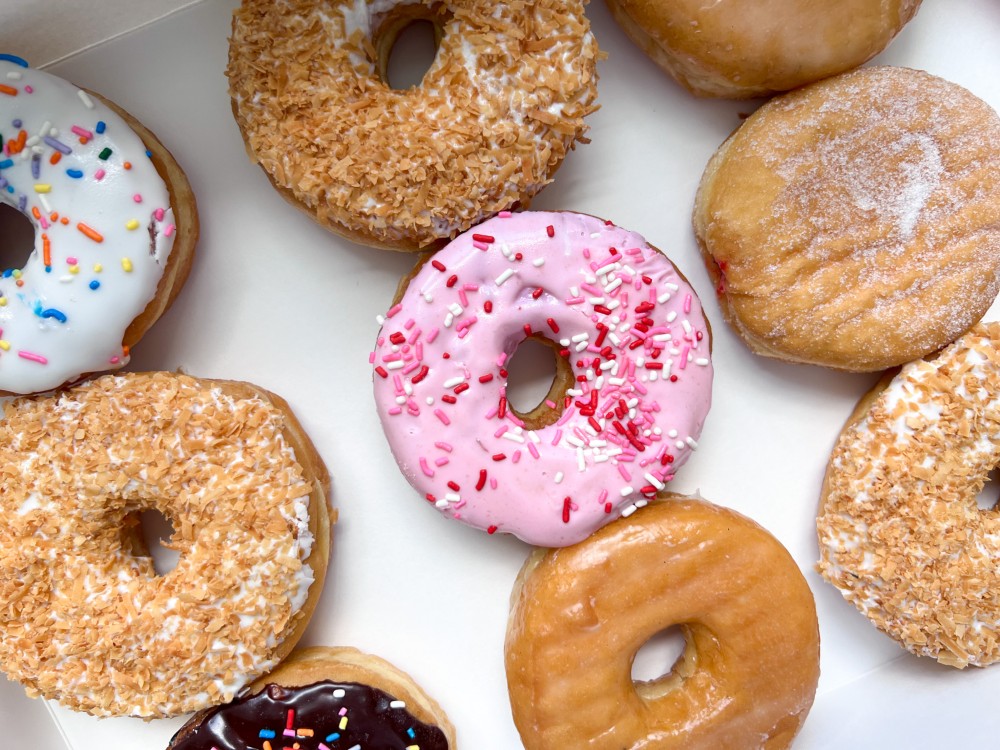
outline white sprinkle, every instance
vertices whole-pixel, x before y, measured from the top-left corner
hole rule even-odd
[[[501,285],[517,272],[516,269],[508,268],[499,275],[495,280],[496,285],[500,286]]]
[[[600,237],[600,232],[594,232],[588,236],[592,239],[596,239]]]
[[[675,292],[679,290],[679,286],[673,283],[668,282],[663,285],[672,292]]]
[[[7,78],[10,80],[20,80],[22,77],[22,73],[15,71],[11,71],[7,73]]]
[[[450,502],[459,502],[461,499],[459,494],[453,492],[449,492],[444,495],[444,499]]]
[[[688,436],[685,442],[690,446],[692,450],[696,450],[698,448],[698,444],[692,436]]]
[[[457,376],[448,380],[443,383],[443,387],[446,389],[452,388],[464,382],[465,378],[462,376]]]
[[[380,326],[384,325],[386,318],[382,315],[377,315],[376,317],[376,321],[379,326]]]
[[[618,360],[611,360],[601,363],[600,368],[602,371],[606,371],[614,367],[617,361]]]
[[[389,703],[389,708],[399,709],[403,709],[406,705],[405,701],[399,700],[394,700]]]
[[[601,448],[607,446],[607,441],[599,439],[594,439],[589,442],[589,447],[594,448]]]
[[[431,292],[427,291],[422,294],[423,298],[426,302],[431,303],[433,302],[434,298]]]
[[[607,454],[610,457],[621,455],[624,451],[619,447],[615,446],[608,449]]]
[[[657,380],[658,379],[658,375],[657,371],[653,370],[654,371],[649,371],[648,376],[648,381],[653,382]]]
[[[427,396],[425,400],[428,406],[429,405],[433,405],[435,401],[434,397],[430,396]]]
[[[635,408],[639,402],[639,398],[634,397],[626,402],[626,405],[630,410]]]
[[[579,343],[575,347],[575,351],[580,352],[586,350],[590,342],[584,341]]]
[[[596,272],[597,277],[607,275],[613,271],[618,270],[618,263],[613,263],[606,266],[599,268]]]
[[[529,438],[533,443],[538,444],[542,441],[541,440],[534,430],[527,433]]]
[[[610,456],[605,454],[600,454],[592,456],[595,463],[600,463],[607,462],[610,458]]]
[[[579,288],[576,286],[571,286],[570,289],[570,293],[572,297],[579,297]]]
[[[78,95],[81,100],[85,106],[89,109],[94,109],[94,102],[86,92],[82,90],[78,90]]]
[[[403,360],[396,360],[391,362],[385,363],[385,369],[390,370],[400,369],[404,367],[405,363]]]
[[[454,315],[457,316],[461,315],[464,310],[462,306],[457,303],[453,303],[448,306],[448,310]]]
[[[335,689],[332,695],[336,698],[341,698],[345,697],[346,693],[347,692],[343,689]]]
[[[563,479],[564,475],[562,471],[560,471],[555,474],[554,478],[554,482],[557,484],[561,483],[562,479]]]
[[[623,497],[626,497],[630,495],[634,492],[634,488],[631,486],[625,485],[627,486],[622,487],[619,494]]]
[[[626,518],[633,514],[636,510],[637,506],[633,504],[628,506],[622,510],[621,517]]]
[[[569,339],[564,338],[559,340],[560,345],[563,347],[568,347],[571,343]]]
[[[607,379],[609,384],[615,386],[622,386],[626,382],[624,378],[612,377]]]
[[[613,300],[606,305],[608,309],[613,310],[617,309],[620,305],[620,301],[616,299],[617,300]]]
[[[698,358],[694,360],[694,364],[701,366],[706,366],[709,364],[709,360],[706,358]]]
[[[652,474],[650,473],[645,473],[644,476],[649,483],[654,486],[658,490],[664,489],[665,485]]]
[[[504,433],[503,433],[501,437],[515,442],[523,444],[525,441],[524,437],[515,433],[509,431]]]
[[[445,328],[450,328],[454,321],[454,315],[450,312],[445,315],[443,324]]]
[[[604,288],[605,292],[609,294],[615,290],[620,287],[623,282],[622,278],[617,278],[610,283]]]
[[[404,393],[407,395],[412,395],[413,391],[412,384],[410,381],[404,381],[403,385]]]
[[[545,258],[543,257],[539,257],[532,261],[533,266],[537,267],[541,267],[545,262]]]
[[[566,394],[574,397],[578,397],[583,395],[583,391],[580,389],[567,389]]]
[[[657,334],[652,337],[654,341],[663,342],[671,340],[672,336],[668,333],[661,334]]]
[[[622,340],[614,333],[609,331],[608,337],[611,341],[614,346],[620,346]]]
[[[395,398],[396,403],[399,405],[405,405],[407,401],[407,397],[404,395],[400,395]]]
[[[680,450],[684,449],[685,445],[684,441],[678,440],[675,443],[675,447],[679,450]]]
[[[582,447],[585,445],[583,441],[578,438],[574,436],[566,436],[565,440],[575,447]]]
[[[586,465],[583,450],[582,448],[577,448],[577,456],[578,470],[583,473],[586,469]]]
[[[682,325],[685,330],[685,332],[690,334],[692,332],[692,328],[689,321],[687,319],[683,319],[682,321]]]
[[[37,135],[34,135],[26,139],[25,146],[29,147],[33,146],[41,142],[41,137]]]
[[[668,292],[663,294],[662,294],[657,297],[657,301],[659,304],[663,304],[667,302],[671,298],[671,294]]]
[[[59,281],[63,283],[68,283],[74,281],[75,277],[70,275],[64,275],[59,278]]]
[[[602,296],[599,297],[591,297],[587,298],[588,303],[594,305],[603,305],[606,299]]]
[[[577,343],[588,340],[589,336],[588,332],[584,332],[573,336],[571,339],[572,342]]]
[[[435,507],[442,509],[447,507],[449,503],[447,500],[442,498],[435,502]]]
[[[39,137],[42,138],[50,133],[47,132],[51,129],[51,122],[46,120],[43,124],[39,131]]]

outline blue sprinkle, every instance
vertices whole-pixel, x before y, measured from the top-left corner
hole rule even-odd
[[[259,738],[268,739],[272,739],[276,737],[276,733],[275,730],[265,729],[261,729],[259,733]]]
[[[78,169],[67,169],[66,173],[70,178],[78,179],[83,177],[83,172]]]
[[[40,316],[43,318],[53,318],[61,323],[65,323],[67,319],[66,315],[60,311],[54,308],[49,308],[41,311]]]
[[[147,149],[145,153],[146,153],[146,156],[150,158],[152,157],[152,153],[151,151]]]
[[[339,733],[334,733],[326,737],[325,742],[332,742],[337,740],[341,737]]]
[[[5,269],[3,272],[2,277],[7,278],[11,277],[13,273],[13,269]]]
[[[410,738],[414,738],[415,737],[415,733],[412,727],[406,730],[407,734]]]
[[[52,267],[50,266],[45,266],[44,269],[46,273],[51,273],[52,269]]]
[[[0,162],[0,169],[5,169],[11,167],[14,163],[12,159],[8,158]]]
[[[105,131],[107,126],[104,121],[98,121],[95,127],[95,132],[102,135]]]
[[[89,284],[89,288],[93,290],[95,290],[99,288],[101,283],[97,280],[92,280]]]
[[[30,67],[27,61],[22,58],[12,54],[6,53],[0,53],[0,60],[11,62],[26,68]]]

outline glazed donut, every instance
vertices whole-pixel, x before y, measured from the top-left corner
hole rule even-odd
[[[996,509],[980,510],[975,498],[1000,460],[1000,441],[996,428],[1000,415],[1000,322],[977,326],[935,357],[907,364],[894,378],[889,374],[860,401],[836,443],[827,469],[817,523],[821,574],[878,627],[909,651],[954,667],[985,666],[1000,659],[1000,606],[995,595],[1000,579],[995,562],[1000,552],[1000,521]]]
[[[350,648],[316,647],[294,651],[275,671],[256,681],[232,703],[198,712],[173,737],[167,750],[243,750],[250,747],[278,750],[300,740],[319,750],[342,748],[380,748],[405,750],[447,750],[456,746],[454,729],[442,708],[408,675],[381,658]]]
[[[664,486],[695,449],[711,400],[712,367],[710,331],[696,294],[672,263],[638,235],[591,216],[566,212],[502,213],[459,237],[416,270],[385,317],[371,360],[377,409],[392,452],[408,481],[444,514],[486,531],[510,533],[532,544],[557,547],[577,542],[618,515],[631,513]],[[556,377],[546,400],[528,413],[520,413],[506,402],[507,363],[528,335],[546,342],[555,351]]]
[[[693,225],[727,320],[755,353],[791,361],[818,364],[849,371],[878,371],[918,358],[954,340],[981,318],[1000,291],[1000,118],[988,105],[960,87],[920,71],[885,67],[868,68],[827,80],[772,100],[751,116],[711,158],[698,190]]]
[[[0,55],[0,203],[11,205],[31,221],[35,231],[34,248],[22,268],[5,268],[0,276],[0,392],[10,395],[41,392],[75,381],[87,374],[117,369],[128,363],[130,350],[171,304],[187,277],[198,233],[197,213],[191,188],[176,161],[152,133],[116,106],[61,79],[27,67],[26,62],[12,55]]]
[[[320,458],[283,399],[244,382],[202,380],[166,373],[107,375],[52,396],[20,399],[8,404],[0,430],[0,602],[0,666],[32,694],[96,715],[170,716],[231,699],[242,687],[281,661],[301,635],[322,589],[329,553],[328,475]],[[181,554],[175,569],[158,576],[142,540],[139,512],[155,508],[173,523],[170,546]]]
[[[576,546],[555,550],[537,550],[526,562],[515,585],[505,647],[506,672],[514,720],[526,750],[653,748],[664,750],[781,749],[789,746],[812,706],[819,675],[819,633],[813,597],[805,579],[784,547],[764,529],[738,513],[698,500],[668,494],[632,516],[609,525]],[[667,675],[650,682],[632,682],[631,667],[636,653],[651,637],[673,625],[679,626],[686,640],[685,652]]]
[[[695,95],[708,97],[749,98],[785,91],[855,68],[881,52],[917,11],[921,0],[845,0],[821,4],[806,0],[718,0],[708,3],[698,0],[606,0],[611,13],[632,40],[662,68]]]
[[[365,245],[403,251],[442,246],[448,239],[504,209],[525,205],[547,184],[573,144],[585,141],[584,117],[595,110],[597,46],[583,11],[584,0],[538,0],[528,6],[482,0],[350,0],[244,0],[234,17],[228,70],[234,112],[252,161],[258,163],[281,194],[332,231]],[[397,31],[415,19],[431,20],[441,36],[435,61],[418,86],[405,90],[391,90],[386,81],[387,56]]]

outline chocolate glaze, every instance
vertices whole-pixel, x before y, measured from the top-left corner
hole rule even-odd
[[[256,695],[240,697],[228,704],[211,709],[201,714],[202,719],[192,731],[185,727],[172,740],[168,750],[235,750],[262,749],[267,741],[273,750],[291,748],[296,742],[301,750],[351,750],[357,746],[362,750],[404,750],[415,746],[422,750],[448,750],[447,740],[441,729],[418,721],[404,708],[394,708],[390,705],[395,699],[377,688],[360,684],[326,681],[303,687],[287,688],[272,683]],[[294,737],[284,734],[290,723]],[[310,737],[301,730],[313,730]],[[346,726],[339,728],[345,717]]]

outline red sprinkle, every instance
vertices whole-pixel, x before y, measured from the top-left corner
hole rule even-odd
[[[493,535],[498,529],[499,528],[495,525],[491,525],[487,528],[487,532],[489,535]]]
[[[569,523],[570,518],[571,498],[568,496],[564,498],[562,515],[562,519],[564,523]]]
[[[541,288],[536,288],[532,293],[532,298],[537,300],[542,295],[544,290]]]
[[[481,491],[484,487],[486,483],[487,477],[487,472],[484,468],[479,471],[479,477],[476,486],[476,491]]]
[[[553,225],[549,225],[546,227],[546,231],[549,238],[554,237],[555,231],[554,232],[554,227]]]
[[[507,411],[507,400],[505,396],[501,396],[499,400],[498,413],[498,417],[501,419],[505,418]]]
[[[605,503],[604,510],[606,514],[610,514],[612,510],[612,505],[609,501],[609,503]]]
[[[497,461],[501,461],[506,459],[506,455],[502,453],[499,453],[492,456],[492,460]]]
[[[474,233],[472,239],[475,241],[487,243],[492,243],[496,240],[494,237],[489,235],[479,234]]]
[[[396,332],[391,335],[389,339],[391,343],[396,344],[401,344],[405,342],[405,336],[400,332]]]
[[[526,336],[531,336],[532,334],[532,330],[530,324],[525,324],[523,327]]]
[[[494,377],[492,373],[488,373],[479,377],[479,382],[482,383],[490,382]]]
[[[422,365],[418,373],[411,378],[411,383],[416,384],[420,382],[428,375],[429,369],[427,365]]]
[[[388,373],[382,366],[378,366],[374,369],[376,373],[383,378],[388,378]]]
[[[661,465],[665,465],[671,463],[673,463],[674,459],[673,455],[668,454],[664,454],[660,461]]]
[[[436,259],[431,261],[431,265],[436,269],[442,272],[447,271],[446,266]]]
[[[570,350],[566,348],[564,348],[559,350],[559,355],[565,358],[569,358],[570,354]]]
[[[652,283],[652,278],[646,275],[642,275],[641,278],[643,282],[647,285],[653,284]]]
[[[429,493],[428,492],[425,496],[426,500],[431,503],[436,503],[436,498],[433,494]]]
[[[519,252],[517,253],[516,253],[514,257],[516,261],[522,261],[523,259],[523,254]]]
[[[492,301],[488,300],[484,302],[484,312],[487,313],[491,313],[493,309],[493,305]]]
[[[446,282],[446,286],[449,288],[453,287],[457,283],[458,279],[457,275],[451,275]]]
[[[672,374],[669,379],[671,382],[675,382],[678,380],[678,376],[676,374]]]
[[[645,313],[651,311],[655,308],[654,304],[648,301],[645,301],[636,306],[635,312],[639,314]]]
[[[457,398],[450,394],[446,394],[441,396],[441,400],[446,403],[453,404],[457,403]]]
[[[663,370],[663,363],[659,362],[645,362],[644,368],[650,370]]]
[[[506,369],[502,368],[500,368],[499,373],[500,377],[503,378],[507,378],[509,373]]]
[[[553,318],[548,318],[546,321],[549,326],[554,333],[559,333],[559,327]]]
[[[463,382],[456,386],[455,386],[453,390],[456,395],[460,394],[466,390],[468,390],[470,386],[467,382]]]
[[[607,315],[609,315],[613,312],[610,309],[603,305],[595,305],[594,308],[596,312]]]
[[[460,485],[459,485],[453,481],[448,481],[447,486],[451,489],[456,492],[460,492]]]
[[[601,425],[595,420],[593,416],[588,417],[588,421],[592,428],[599,434],[602,430]]]

